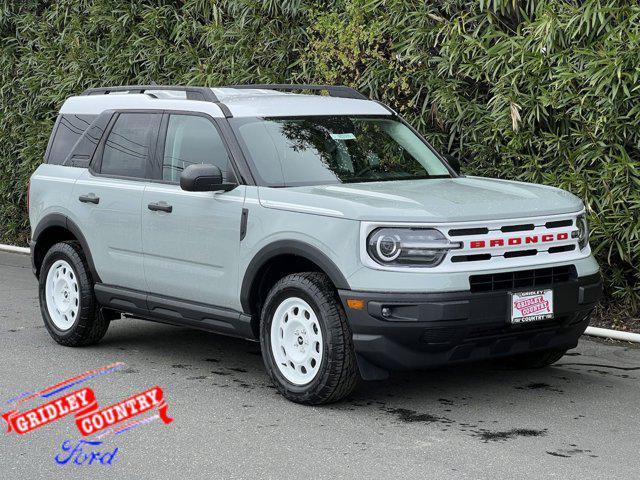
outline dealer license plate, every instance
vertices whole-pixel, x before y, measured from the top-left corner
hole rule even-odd
[[[553,307],[553,290],[549,289],[522,292],[511,292],[511,324],[517,324],[541,321],[554,318]]]

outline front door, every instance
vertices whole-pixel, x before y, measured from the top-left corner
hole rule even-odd
[[[191,164],[215,164],[222,170],[224,182],[235,182],[236,178],[233,172],[228,151],[216,126],[208,116],[178,113],[166,114],[163,123],[159,158],[162,162],[159,169],[162,182],[148,184],[144,191],[142,205],[142,232],[145,276],[149,293],[178,299],[223,307],[234,307],[237,300],[238,255],[239,251],[241,216],[245,192],[245,186],[239,186],[228,192],[188,192],[180,189],[179,180],[182,170]]]

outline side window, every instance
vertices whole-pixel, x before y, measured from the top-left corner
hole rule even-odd
[[[151,146],[155,140],[159,121],[160,114],[144,113],[122,113],[118,117],[105,142],[100,171],[103,174],[139,178],[146,178],[150,169]]]
[[[98,117],[84,133],[76,143],[67,157],[64,161],[62,165],[87,168],[89,163],[97,147],[112,116],[112,112],[107,111],[98,116]]]
[[[63,114],[59,118],[47,159],[47,163],[58,165],[62,164],[69,154],[72,148],[78,140],[91,124],[98,115],[85,115]]]
[[[218,166],[222,172],[224,182],[234,177],[231,171],[229,156],[219,132],[211,121],[201,116],[174,114],[169,116],[162,166],[162,178],[167,181],[178,182],[182,171],[191,164],[212,164]]]

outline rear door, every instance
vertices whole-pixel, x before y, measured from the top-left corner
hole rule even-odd
[[[164,114],[158,148],[157,182],[149,184],[145,189],[142,210],[142,229],[145,277],[150,293],[214,306],[231,307],[237,302],[237,282],[241,216],[246,186],[240,185],[228,192],[184,192],[179,185],[180,174],[190,164],[215,164],[222,170],[224,182],[237,182],[230,155],[217,124],[209,115],[177,112]]]
[[[76,182],[73,199],[77,204],[78,219],[90,248],[96,269],[103,283],[143,291],[147,289],[144,279],[142,251],[141,221],[142,201],[145,185],[152,172],[151,161],[154,157],[159,127],[162,116],[161,112],[117,112],[112,119],[98,147],[90,168],[84,172]]]

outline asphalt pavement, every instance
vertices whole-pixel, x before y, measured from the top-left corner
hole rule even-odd
[[[578,347],[548,370],[512,371],[490,364],[394,375],[389,381],[363,384],[351,397],[341,403],[322,407],[307,407],[290,403],[276,393],[264,371],[258,344],[188,329],[132,319],[115,320],[100,345],[77,349],[58,346],[48,335],[40,317],[36,284],[27,256],[0,252],[0,413],[15,409],[22,411],[44,403],[44,398],[19,404],[10,401],[24,392],[36,391],[86,371],[121,361],[127,364],[118,371],[91,379],[81,385],[92,388],[102,408],[158,384],[164,391],[172,424],[155,420],[120,433],[87,440],[104,442],[89,449],[116,453],[111,464],[57,464],[66,457],[61,445],[68,439],[74,446],[82,437],[70,416],[25,434],[0,433],[0,478],[221,478],[316,479],[441,478],[504,479],[533,478],[638,478],[640,435],[640,349],[631,345],[596,341],[583,337]]]

